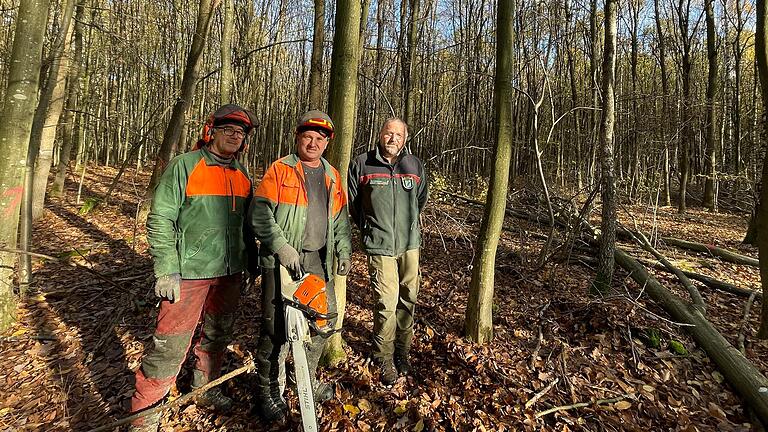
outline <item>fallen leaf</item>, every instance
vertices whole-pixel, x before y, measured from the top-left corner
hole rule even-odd
[[[623,400],[614,404],[614,407],[619,410],[625,410],[631,407],[632,404],[629,402],[625,400]]]
[[[345,411],[349,413],[352,418],[353,416],[353,418],[360,413],[360,409],[354,405],[349,404],[345,404],[343,407]]]

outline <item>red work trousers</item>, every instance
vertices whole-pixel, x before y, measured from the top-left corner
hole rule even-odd
[[[192,386],[198,387],[218,377],[225,349],[232,339],[235,314],[239,300],[242,274],[238,274],[209,279],[191,280],[181,280],[180,299],[173,303],[165,299],[161,301],[156,330],[153,337],[153,346],[143,360],[141,366],[136,372],[136,385],[135,392],[131,400],[131,412],[137,412],[153,405],[165,397],[184,363],[197,324],[202,318],[203,324],[201,335],[194,348],[196,359],[193,375]]]

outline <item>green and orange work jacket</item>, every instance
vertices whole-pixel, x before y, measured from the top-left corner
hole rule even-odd
[[[252,197],[251,181],[247,172],[236,159],[225,165],[215,159],[207,148],[203,148],[179,155],[172,160],[164,172],[155,190],[150,213],[147,220],[147,235],[150,246],[149,251],[154,260],[154,270],[157,277],[178,272],[183,279],[203,279],[235,274],[244,271],[247,265],[247,249],[255,248],[253,237],[248,227],[244,230],[245,217]]]
[[[275,268],[275,252],[287,243],[298,251],[302,250],[303,235],[305,227],[308,223],[327,223],[325,266],[328,277],[333,274],[331,270],[334,254],[339,258],[349,258],[351,254],[351,244],[346,195],[343,189],[339,172],[324,159],[320,159],[325,170],[325,182],[328,192],[328,221],[307,221],[307,192],[304,181],[305,177],[303,167],[297,155],[291,154],[280,159],[273,163],[266,172],[254,195],[254,200],[249,217],[252,229],[260,242],[260,265],[264,268]]]

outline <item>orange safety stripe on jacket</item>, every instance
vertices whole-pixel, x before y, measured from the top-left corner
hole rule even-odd
[[[265,198],[277,204],[286,204],[304,207],[308,206],[303,180],[297,176],[296,171],[298,169],[299,175],[304,176],[302,165],[298,164],[296,169],[286,164],[277,162],[271,166],[274,172],[265,174],[255,193],[255,196]],[[346,195],[343,191],[330,197],[333,201],[333,216],[339,213],[343,207],[347,204]],[[341,177],[337,170],[333,169],[337,188],[341,188]],[[331,179],[326,173],[325,178],[326,187],[330,189]]]
[[[251,185],[249,180],[240,170],[227,168],[220,166],[209,166],[205,163],[205,159],[201,158],[192,171],[189,176],[186,191],[186,197],[205,195],[228,196],[247,198],[249,194]]]

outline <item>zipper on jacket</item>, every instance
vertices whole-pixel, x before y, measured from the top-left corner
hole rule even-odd
[[[227,212],[226,218],[225,241],[225,249],[226,271],[227,275],[230,275],[231,270],[230,265],[230,258],[229,235],[229,221],[230,215],[228,210]],[[231,195],[233,202],[233,211],[235,210],[234,205],[234,194],[232,189],[232,185],[226,168],[222,166],[225,182],[229,182],[230,190],[229,188],[228,194],[232,193]]]
[[[397,213],[396,197],[397,187],[397,180],[394,173],[395,170],[393,165],[389,165],[392,182],[392,199],[393,217],[392,222],[393,244],[393,255],[396,255],[398,250],[397,243],[397,231],[396,227]]]

